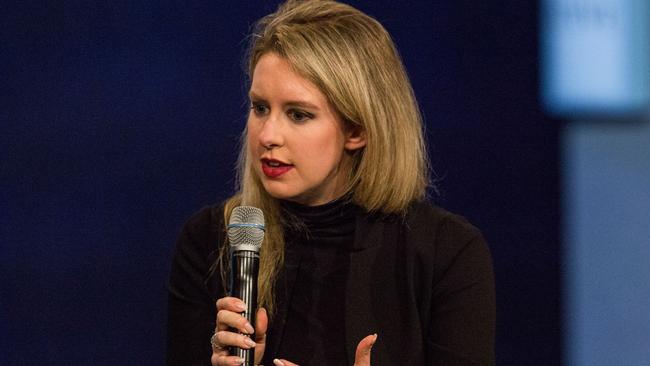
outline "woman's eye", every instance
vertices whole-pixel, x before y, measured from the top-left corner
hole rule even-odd
[[[256,115],[263,115],[267,113],[268,112],[268,108],[266,105],[258,103],[252,103],[251,108]]]
[[[291,119],[296,122],[303,122],[307,120],[308,119],[313,118],[313,115],[309,114],[309,113],[297,110],[288,110],[288,114]]]

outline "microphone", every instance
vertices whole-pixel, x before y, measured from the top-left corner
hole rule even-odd
[[[259,268],[259,252],[264,236],[265,229],[263,212],[258,208],[249,206],[238,206],[233,209],[228,226],[228,235],[230,246],[231,263],[230,270],[230,285],[231,295],[240,299],[248,306],[243,315],[254,328],[257,308],[257,287]],[[231,347],[231,354],[243,358],[245,366],[254,366],[254,348],[248,349],[243,349],[236,347]],[[250,335],[254,340],[254,334]]]

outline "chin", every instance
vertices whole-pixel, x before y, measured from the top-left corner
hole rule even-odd
[[[263,187],[266,192],[272,197],[276,199],[283,200],[295,201],[297,194],[279,182],[271,182],[263,180]]]

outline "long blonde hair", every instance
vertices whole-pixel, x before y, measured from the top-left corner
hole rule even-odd
[[[256,64],[262,55],[273,52],[286,60],[298,74],[309,80],[320,89],[346,122],[364,131],[367,144],[353,155],[353,166],[347,190],[355,203],[369,212],[380,212],[386,214],[403,214],[412,201],[424,198],[429,181],[429,168],[420,112],[411,86],[400,57],[389,34],[378,21],[348,5],[326,0],[289,0],[278,7],[277,11],[260,19],[256,24],[250,40],[248,59],[248,75],[251,81]],[[266,192],[254,169],[243,137],[238,164],[238,193],[227,201],[224,211],[226,223],[233,208],[239,205],[257,206],[264,211],[267,230],[261,251],[258,303],[273,314],[273,283],[284,259],[284,240],[278,201]]]

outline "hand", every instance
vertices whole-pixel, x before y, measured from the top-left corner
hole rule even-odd
[[[377,339],[377,334],[373,334],[365,337],[359,343],[356,349],[355,356],[355,361],[354,366],[370,366],[371,349]],[[291,362],[283,359],[274,359],[273,362],[275,366],[299,366]]]
[[[241,365],[243,360],[235,356],[230,356],[228,352],[228,347],[233,346],[245,349],[249,349],[255,346],[255,365],[261,361],[265,348],[266,334],[268,323],[267,311],[263,308],[258,309],[256,317],[255,339],[251,340],[248,336],[244,335],[253,333],[253,329],[251,325],[241,314],[246,308],[245,304],[238,298],[230,297],[225,297],[218,300],[216,304],[217,308],[217,315],[215,335],[216,348],[214,344],[211,359],[212,366]],[[237,334],[230,329],[237,329],[244,334]]]

